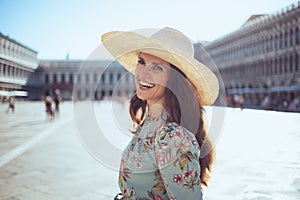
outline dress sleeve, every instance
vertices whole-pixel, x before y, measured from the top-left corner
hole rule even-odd
[[[160,172],[162,180],[169,198],[178,200],[185,199],[202,200],[202,191],[200,181],[200,167],[199,163],[200,149],[197,141],[195,137],[192,133],[185,129],[175,123],[171,123],[163,126],[156,134],[155,141],[155,155],[157,166]]]

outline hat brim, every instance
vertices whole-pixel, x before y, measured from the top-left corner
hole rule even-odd
[[[212,71],[206,66],[184,52],[182,52],[166,44],[161,41],[132,32],[112,31],[114,32],[109,32],[102,35],[102,42],[109,52],[118,60],[120,64],[128,70],[132,72],[136,66],[138,61],[138,53],[142,52],[153,55],[162,59],[172,64],[182,71],[186,75],[189,80],[196,88],[197,92],[200,97],[201,104],[204,106],[211,105],[216,99],[218,95],[219,89],[218,79]]]

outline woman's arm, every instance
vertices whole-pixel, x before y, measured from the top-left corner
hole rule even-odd
[[[156,134],[155,147],[155,153],[157,165],[159,169],[160,173],[161,180],[163,184],[170,199],[177,199],[175,200],[185,199],[202,200],[202,191],[200,181],[200,167],[199,163],[200,149],[197,141],[194,135],[185,129],[179,126],[175,123],[169,123],[161,128]]]

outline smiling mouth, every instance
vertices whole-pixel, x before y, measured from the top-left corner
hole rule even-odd
[[[140,86],[147,88],[152,88],[156,85],[146,82],[140,80],[139,83]]]

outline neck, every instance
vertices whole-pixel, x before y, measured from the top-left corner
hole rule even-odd
[[[160,117],[163,113],[165,111],[164,107],[160,104],[154,104],[152,105],[148,105],[149,109],[149,111],[148,112],[151,119],[156,119]]]

